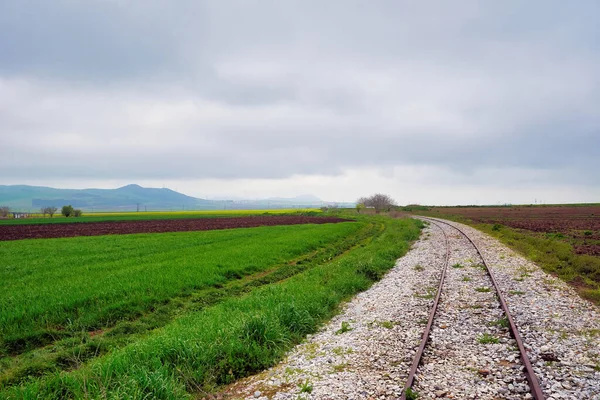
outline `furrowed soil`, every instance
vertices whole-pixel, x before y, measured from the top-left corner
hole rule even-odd
[[[334,217],[298,216],[251,216],[247,217],[213,218],[122,221],[51,224],[10,225],[0,226],[0,241],[31,239],[110,235],[146,233],[158,233],[215,230],[237,228],[246,228],[264,226],[337,223],[346,222],[350,220]]]
[[[502,207],[461,207],[449,208],[441,207],[432,209],[433,213],[449,214],[466,218],[474,223],[499,224],[512,228],[544,234],[566,241],[573,245],[576,254],[585,254],[595,256],[600,256],[600,205],[591,205],[589,206],[542,206],[532,207],[524,206]]]

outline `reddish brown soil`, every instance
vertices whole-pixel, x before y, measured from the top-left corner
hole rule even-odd
[[[182,219],[121,221],[78,223],[44,224],[18,225],[8,225],[0,226],[0,241],[27,239],[106,235],[119,234],[150,233],[197,231],[265,226],[307,224],[319,224],[345,222],[349,220],[332,217],[291,216],[251,216],[247,217],[217,218]]]
[[[571,243],[578,254],[586,254],[600,257],[600,206],[539,206],[535,207],[519,206],[511,207],[454,207],[450,208],[442,207],[432,209],[433,213],[441,215],[447,214],[463,216],[477,223],[500,224],[517,229],[522,229],[542,234],[547,233],[561,234],[565,240]]]

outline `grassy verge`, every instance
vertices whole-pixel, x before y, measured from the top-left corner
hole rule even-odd
[[[229,281],[269,269],[327,246],[357,232],[362,225],[354,223],[265,227],[216,231],[104,236],[13,241],[0,243],[0,280],[3,289],[0,293],[0,356],[22,352],[77,333],[96,331],[113,325],[119,321],[134,319],[178,296],[184,296],[206,288],[222,286]]]
[[[199,211],[166,211],[162,212],[158,211],[152,212],[109,212],[85,213],[80,217],[65,217],[59,214],[52,217],[42,217],[41,215],[31,218],[15,219],[11,218],[7,219],[0,219],[0,225],[54,224],[59,223],[73,223],[96,222],[148,220],[165,219],[209,218],[217,218],[274,215],[321,215],[322,211],[318,209],[277,209],[275,210],[221,210]]]
[[[164,326],[179,316],[188,312],[196,312],[216,304],[230,297],[239,296],[257,287],[281,281],[321,263],[334,259],[371,239],[378,231],[380,225],[375,223],[363,223],[357,231],[341,239],[329,243],[323,247],[285,262],[238,279],[233,279],[224,283],[176,296],[151,308],[138,318],[121,320],[114,325],[93,332],[81,331],[63,332],[63,338],[58,338],[51,344],[13,356],[0,359],[0,386],[16,384],[33,375],[38,376],[58,371],[78,368],[89,359],[103,355],[107,352],[134,342],[151,330]]]
[[[335,313],[340,302],[367,288],[393,265],[396,258],[406,252],[410,241],[418,237],[419,225],[418,221],[381,219],[382,228],[372,240],[363,243],[331,260],[323,259],[304,271],[280,282],[255,289],[242,296],[229,298],[216,305],[197,312],[188,312],[162,328],[156,330],[133,343],[87,363],[74,371],[57,373],[5,389],[0,396],[6,398],[146,398],[172,399],[187,398],[210,391],[221,385],[271,366],[291,347]]]
[[[558,277],[573,286],[581,296],[595,303],[600,305],[600,258],[592,256],[576,254],[572,245],[557,238],[525,230],[519,230],[496,224],[479,224],[461,216],[430,214],[421,211],[417,214],[447,219],[467,224],[476,228],[496,238],[509,247],[537,264],[546,272]]]

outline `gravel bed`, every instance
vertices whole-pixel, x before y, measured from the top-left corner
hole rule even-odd
[[[542,271],[537,265],[512,251],[495,239],[473,228],[452,222],[454,226],[459,226],[479,247],[492,271],[518,327],[533,366],[547,399],[600,399],[600,310],[590,302],[579,297],[573,288],[556,278]]]
[[[448,268],[438,308],[430,336],[430,340],[425,350],[413,389],[423,398],[488,399],[512,399],[531,398],[525,375],[522,371],[516,342],[510,336],[506,319],[500,305],[494,288],[480,257],[470,242],[454,228],[440,223],[440,228],[447,232],[451,251]]]
[[[481,262],[472,245],[451,227],[441,228],[433,225],[424,229],[421,238],[382,280],[344,305],[340,313],[302,344],[294,348],[280,364],[258,375],[241,380],[225,389],[217,398],[252,399],[398,399],[424,330],[437,288],[445,257],[446,245],[441,229],[447,232],[451,251],[450,264],[429,343],[418,371],[414,387],[420,399],[443,398],[468,399],[531,399],[514,340],[510,337],[490,279],[480,266]],[[537,266],[485,234],[465,225],[450,222],[465,231],[481,250],[508,304],[547,399],[600,399],[600,311],[596,306],[582,299],[568,285],[545,273]]]
[[[343,306],[341,312],[317,333],[308,337],[306,342],[293,349],[285,360],[273,368],[253,377],[242,380],[226,389],[221,395],[226,398],[277,399],[397,399],[403,389],[411,363],[421,338],[432,305],[431,288],[437,287],[445,255],[445,243],[443,235],[437,227],[424,228],[421,238],[384,278]],[[342,324],[347,325],[348,330],[342,329]]]

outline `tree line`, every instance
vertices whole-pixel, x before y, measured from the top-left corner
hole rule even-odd
[[[70,205],[66,205],[61,208],[61,214],[65,217],[78,217],[82,216],[82,209],[75,209]],[[44,218],[49,215],[51,219],[58,210],[58,208],[54,206],[50,206],[46,207],[41,207],[40,212]],[[9,206],[0,206],[0,217],[7,218],[11,211]]]

